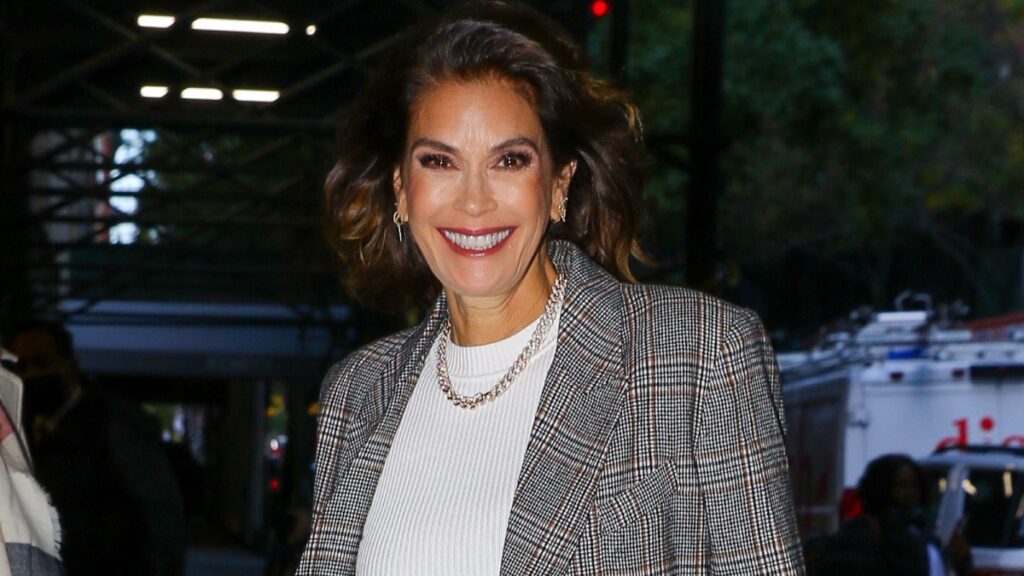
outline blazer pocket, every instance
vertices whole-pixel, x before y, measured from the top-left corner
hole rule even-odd
[[[618,494],[605,501],[595,505],[594,513],[599,533],[606,537],[620,532],[652,515],[662,514],[661,506],[674,490],[674,480],[671,462],[665,462],[650,472]]]

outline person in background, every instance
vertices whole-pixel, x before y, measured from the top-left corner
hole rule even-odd
[[[951,571],[958,576],[969,576],[971,569],[970,546],[958,529],[945,548],[931,534],[925,513],[929,494],[922,469],[911,457],[901,454],[889,454],[878,457],[869,463],[858,485],[858,491],[863,507],[862,513],[844,524],[837,533],[824,540],[820,552],[812,559],[809,554],[808,571],[811,576],[945,576]]]
[[[54,322],[34,321],[18,328],[8,342],[10,350],[19,358],[14,369],[25,382],[24,423],[30,437],[37,478],[50,495],[61,517],[63,529],[62,555],[68,575],[180,575],[183,570],[187,533],[181,497],[169,464],[160,446],[157,424],[137,406],[109,393],[83,389],[70,333],[62,326]]]
[[[339,154],[326,186],[332,241],[357,292],[399,312],[403,294],[434,302],[420,325],[374,342],[340,362],[328,374],[322,391],[311,534],[297,574],[318,575],[738,574],[799,574],[804,571],[789,484],[779,372],[766,334],[756,314],[701,293],[677,287],[639,285],[630,270],[630,258],[642,256],[637,240],[643,155],[638,112],[625,96],[587,74],[578,50],[558,26],[521,3],[469,2],[416,29],[363,89],[341,131]]]
[[[23,395],[23,384],[17,376],[5,368],[4,364],[16,362],[16,357],[0,347],[0,437],[0,547],[0,576],[58,576],[62,573],[59,551],[60,541],[60,526],[56,511],[52,507],[46,494],[33,477],[32,466],[21,424],[21,410]]]

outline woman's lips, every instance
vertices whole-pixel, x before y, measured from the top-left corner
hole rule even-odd
[[[474,230],[450,228],[444,228],[438,229],[441,235],[455,252],[463,255],[474,256],[485,256],[500,250],[505,244],[514,231],[514,227],[500,227],[498,228],[478,229]]]

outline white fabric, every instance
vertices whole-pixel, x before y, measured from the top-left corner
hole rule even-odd
[[[0,367],[0,403],[5,407],[14,429],[19,431],[23,430],[21,422],[22,401],[23,393],[23,384],[19,378],[14,374]],[[15,356],[5,349],[0,348],[0,359],[7,361],[12,361],[17,360]]]
[[[21,576],[25,573],[14,567],[15,560],[9,557],[9,551],[17,549],[19,554],[36,555],[35,549],[52,559],[39,565],[33,565],[33,574],[56,574],[57,560],[59,556],[60,529],[56,511],[50,504],[48,497],[32,476],[19,416],[20,409],[10,409],[6,401],[19,406],[22,394],[22,382],[14,375],[0,367],[0,475],[0,576]]]
[[[929,568],[929,576],[946,576],[945,564],[940,551],[934,544],[928,543],[927,545],[927,549]]]
[[[389,453],[369,511],[357,557],[356,573],[360,576],[407,574],[458,576],[498,575],[505,535],[516,485],[546,376],[554,356],[558,323],[557,316],[538,352],[502,396],[473,410],[457,408],[439,390],[436,372],[436,341],[432,348],[412,394]],[[462,394],[477,394],[494,386],[527,345],[537,321],[516,334],[496,343],[471,348],[448,344],[448,365],[453,386]]]

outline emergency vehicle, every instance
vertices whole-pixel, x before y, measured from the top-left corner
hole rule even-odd
[[[802,534],[806,539],[837,530],[842,514],[854,514],[859,503],[854,489],[869,460],[886,453],[905,453],[919,460],[939,450],[971,445],[1024,447],[1024,317],[1010,322],[993,321],[956,325],[940,321],[931,311],[897,311],[871,314],[853,328],[828,334],[821,345],[808,352],[779,355],[788,430],[787,441],[797,513]]]

